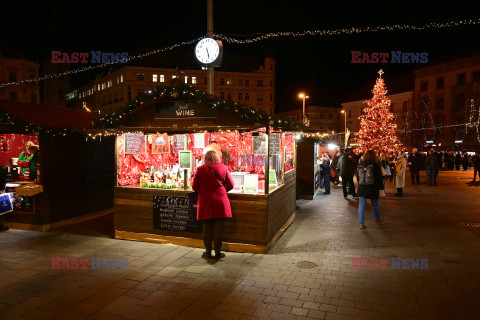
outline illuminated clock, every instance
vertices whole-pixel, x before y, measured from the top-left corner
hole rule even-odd
[[[219,61],[221,64],[222,46],[221,41],[217,41],[212,38],[204,38],[198,42],[195,48],[195,56],[199,63],[203,65],[210,66],[219,66]]]

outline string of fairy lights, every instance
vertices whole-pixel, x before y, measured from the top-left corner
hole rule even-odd
[[[435,22],[422,25],[399,24],[388,26],[362,27],[356,27],[336,29],[324,29],[294,32],[257,33],[250,35],[242,35],[214,34],[214,38],[233,44],[250,44],[275,38],[294,38],[310,36],[329,36],[348,35],[366,33],[400,31],[422,31],[430,29],[439,29],[479,25],[480,23],[480,18],[478,19],[469,19],[445,22],[443,23]],[[19,85],[29,83],[42,81],[55,78],[60,78],[65,76],[79,73],[120,63],[125,63],[125,60],[121,59],[107,63],[93,65],[58,73],[53,73],[24,80],[8,82],[0,84],[0,88],[12,85]],[[184,46],[193,44],[204,38],[203,36],[190,40],[181,42],[162,48],[135,55],[129,56],[128,61],[142,58],[159,53],[169,51]]]

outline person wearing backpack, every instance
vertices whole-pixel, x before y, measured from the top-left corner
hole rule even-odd
[[[403,188],[405,187],[405,182],[406,162],[405,155],[402,151],[398,151],[397,153],[398,155],[395,161],[395,170],[393,182],[394,186],[397,188],[397,192],[394,196],[402,196],[403,192]]]
[[[363,157],[357,168],[357,178],[359,185],[357,193],[359,200],[359,210],[358,208],[359,226],[360,229],[365,229],[366,227],[364,223],[365,213],[365,209],[367,201],[370,198],[376,224],[380,224],[383,220],[380,216],[378,201],[379,201],[379,192],[382,188],[382,180],[381,165],[376,154],[373,150],[368,150]]]

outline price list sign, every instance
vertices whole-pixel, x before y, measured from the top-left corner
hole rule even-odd
[[[193,218],[196,216],[196,208],[191,201],[192,197],[171,196],[161,195],[153,195],[153,225],[154,229],[159,229],[173,231],[196,233],[201,233],[202,229],[200,223]]]
[[[146,143],[145,135],[142,133],[126,133],[125,136],[125,154],[132,154],[145,153],[146,151]]]

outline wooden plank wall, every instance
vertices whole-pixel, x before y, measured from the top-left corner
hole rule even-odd
[[[306,139],[302,139],[297,142],[297,154],[300,155],[297,159],[297,173],[296,177],[297,193],[299,198],[312,199],[315,193],[315,187],[314,189],[315,181],[314,182],[315,174],[315,164],[316,162],[314,158],[314,142]]]
[[[153,194],[168,194],[180,196],[187,194],[183,191],[152,190],[137,188],[133,188],[115,187],[115,230],[171,236],[192,238],[197,239],[202,239],[202,234],[153,229]],[[266,245],[267,241],[266,231],[267,229],[267,197],[260,195],[256,196],[229,194],[232,208],[232,219],[226,219],[225,228],[224,241],[252,244]]]
[[[296,168],[285,173],[285,184],[281,187],[269,195],[268,202],[268,220],[267,243],[270,242],[277,233],[292,215],[295,211],[296,205]]]

